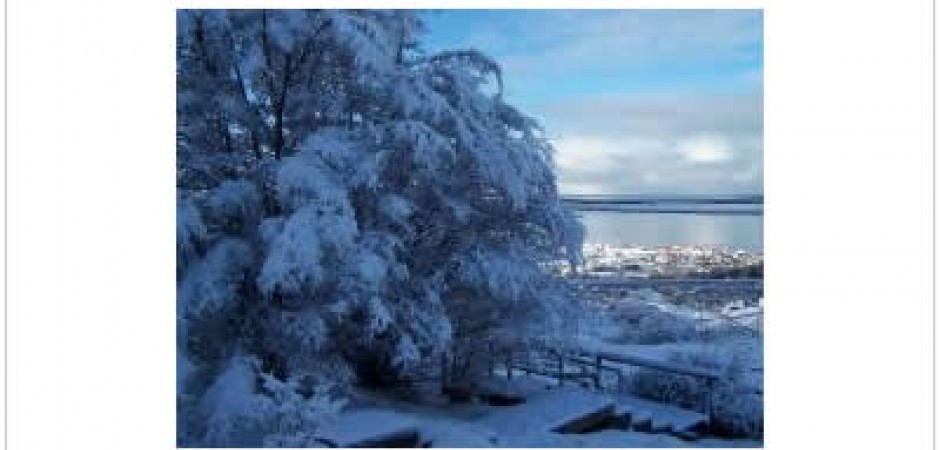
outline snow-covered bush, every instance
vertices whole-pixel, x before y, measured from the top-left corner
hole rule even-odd
[[[198,210],[193,203],[185,199],[177,198],[177,204],[176,215],[177,219],[176,232],[177,277],[181,277],[190,264],[197,258],[206,239],[206,227]]]
[[[252,259],[249,246],[243,241],[235,238],[227,238],[214,245],[203,258],[190,269],[178,288],[178,312],[182,317],[193,318],[203,318],[227,308],[235,308],[242,295],[246,276],[251,270]]]
[[[639,344],[658,344],[682,342],[698,337],[695,321],[687,317],[665,311],[654,305],[630,302],[625,302],[617,305],[612,313],[617,323],[621,325],[622,329],[618,340],[624,343]]]
[[[763,437],[763,397],[757,381],[748,378],[749,372],[742,354],[731,352],[722,352],[714,349],[707,350],[675,352],[669,357],[670,362],[690,367],[708,369],[720,374],[720,379],[712,385],[700,378],[669,373],[652,369],[640,369],[631,378],[629,387],[633,393],[641,397],[711,414],[712,432],[725,436],[759,438]]]
[[[763,398],[761,385],[749,378],[749,371],[740,355],[734,355],[722,366],[722,378],[712,397],[715,421],[713,426],[717,432],[734,436],[763,437]]]
[[[252,182],[243,179],[226,180],[210,192],[209,196],[204,202],[203,212],[206,222],[219,232],[232,233],[239,233],[246,227],[253,226],[261,211],[262,200],[257,188]]]
[[[178,352],[187,369],[179,376],[180,440],[192,444],[217,444],[255,439],[272,446],[304,443],[305,437],[271,424],[298,422],[279,410],[279,397],[298,405],[329,384],[328,400],[350,380],[385,384],[413,377],[444,354],[466,361],[476,358],[490,345],[508,345],[556,338],[564,329],[561,295],[542,266],[563,259],[579,263],[582,229],[558,197],[551,159],[552,149],[535,122],[503,101],[499,66],[480,52],[464,50],[428,55],[420,47],[421,20],[415,11],[309,10],[297,11],[179,11],[177,29]],[[467,292],[474,307],[465,309],[458,292]]]
[[[252,357],[237,356],[226,360],[221,373],[214,377],[199,400],[185,411],[186,416],[179,434],[181,446],[202,445],[229,447],[301,447],[313,445],[317,430],[320,424],[338,411],[344,404],[328,392],[329,383],[311,388],[305,394],[299,379],[283,381],[260,371],[260,363]]]
[[[637,336],[637,343],[644,344],[657,344],[687,341],[695,337],[696,333],[696,327],[694,321],[683,316],[662,312],[659,312],[642,317],[639,322],[636,330]]]
[[[655,369],[639,368],[630,379],[630,390],[635,394],[641,397],[685,408],[708,413],[710,399],[713,388],[703,379],[687,375],[676,374]],[[691,367],[705,368],[716,371],[718,363],[713,353],[699,353],[673,353],[668,359],[672,362]]]

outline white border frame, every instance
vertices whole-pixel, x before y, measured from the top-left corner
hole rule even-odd
[[[765,8],[765,162],[767,290],[767,448],[929,448],[934,442],[934,254],[934,10],[933,2],[910,0],[874,3],[828,1],[675,1],[671,0],[558,2],[374,1],[196,1],[156,2],[11,0],[5,9],[6,45],[5,255],[6,307],[5,435],[8,448],[171,448],[174,444],[174,299],[172,238],[173,184],[173,28],[175,7],[328,7],[707,8]]]

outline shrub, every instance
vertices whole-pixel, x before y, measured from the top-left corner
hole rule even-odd
[[[616,322],[623,324],[624,329],[621,335],[621,341],[625,343],[646,344],[656,344],[671,343],[687,341],[697,336],[694,320],[664,311],[653,305],[627,303],[617,307],[615,314]]]
[[[260,371],[260,363],[252,357],[233,357],[226,362],[223,372],[212,379],[203,396],[197,399],[187,395],[178,399],[181,414],[178,418],[178,445],[183,447],[198,446],[246,446],[255,447],[308,446],[314,443],[314,435],[322,421],[338,412],[344,404],[328,391],[329,383],[320,382],[312,385],[299,379],[280,380],[271,375]]]
[[[686,375],[679,375],[651,369],[639,369],[629,381],[629,390],[639,397],[711,414],[712,420],[712,431],[716,434],[729,437],[744,437],[761,439],[763,435],[763,397],[754,380],[749,379],[744,357],[740,353],[730,354],[722,354],[717,351],[698,350],[671,354],[670,362],[718,371],[722,376],[714,387],[709,387],[704,380]]]

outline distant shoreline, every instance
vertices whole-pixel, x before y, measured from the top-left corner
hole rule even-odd
[[[624,213],[694,214],[715,215],[763,215],[763,195],[684,196],[652,196],[600,195],[586,196],[564,196],[562,201],[580,211],[594,211]]]
[[[755,194],[741,194],[739,195],[562,195],[563,201],[571,203],[594,204],[625,204],[644,205],[667,204],[735,204],[762,205],[764,201],[763,195]]]
[[[728,209],[671,209],[663,208],[651,209],[620,207],[614,206],[608,207],[600,206],[587,205],[575,207],[578,211],[587,212],[637,213],[646,214],[689,214],[712,215],[742,215],[759,216],[763,215],[763,209],[738,210]]]

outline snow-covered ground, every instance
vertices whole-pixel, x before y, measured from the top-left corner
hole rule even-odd
[[[345,443],[358,439],[367,441],[377,434],[390,434],[390,430],[417,430],[421,442],[436,447],[462,448],[471,447],[563,447],[570,448],[593,447],[610,448],[760,447],[760,441],[705,438],[687,441],[669,434],[610,429],[579,434],[555,432],[559,425],[594,411],[610,407],[619,415],[630,410],[640,411],[654,421],[671,421],[679,424],[684,418],[672,408],[632,398],[593,393],[571,387],[560,389],[540,377],[514,377],[513,388],[530,394],[527,403],[509,407],[491,406],[477,403],[465,404],[426,403],[422,404],[366,393],[361,393],[368,401],[337,417],[338,421],[349,421],[343,426]],[[371,423],[374,418],[383,423]],[[359,430],[351,434],[350,430]]]
[[[652,431],[689,429],[707,417],[701,413],[658,402],[641,399],[630,393],[608,390],[603,393],[593,392],[570,383],[561,388],[553,378],[516,371],[510,382],[502,368],[487,383],[488,389],[526,397],[525,403],[513,406],[493,406],[478,402],[450,403],[434,394],[397,398],[373,392],[359,392],[350,409],[336,420],[350,420],[342,427],[344,443],[363,438],[366,442],[377,433],[416,432],[419,442],[436,447],[680,447],[760,447],[763,443],[757,440],[704,437],[694,440],[682,440],[678,434]],[[763,383],[763,348],[761,336],[733,336],[652,344],[624,343],[621,332],[627,326],[603,311],[592,311],[583,318],[574,346],[585,351],[621,355],[674,364],[678,361],[686,363],[704,355],[704,360],[716,363],[719,370],[730,365],[733,359],[744,370],[743,384],[748,391],[761,392]],[[556,432],[561,424],[607,408],[617,416],[632,415],[633,420],[648,420],[650,430],[607,428],[582,434]],[[663,314],[687,317],[700,312],[665,303],[654,293],[648,292],[627,300],[655,307]],[[743,308],[747,313],[761,317],[763,303],[755,307],[728,308],[739,314]],[[715,324],[728,319],[727,314],[711,313],[708,319]],[[622,367],[624,373],[635,371],[637,367]],[[360,436],[349,436],[350,430],[360,430]],[[370,420],[380,420],[381,424],[369,425]]]

